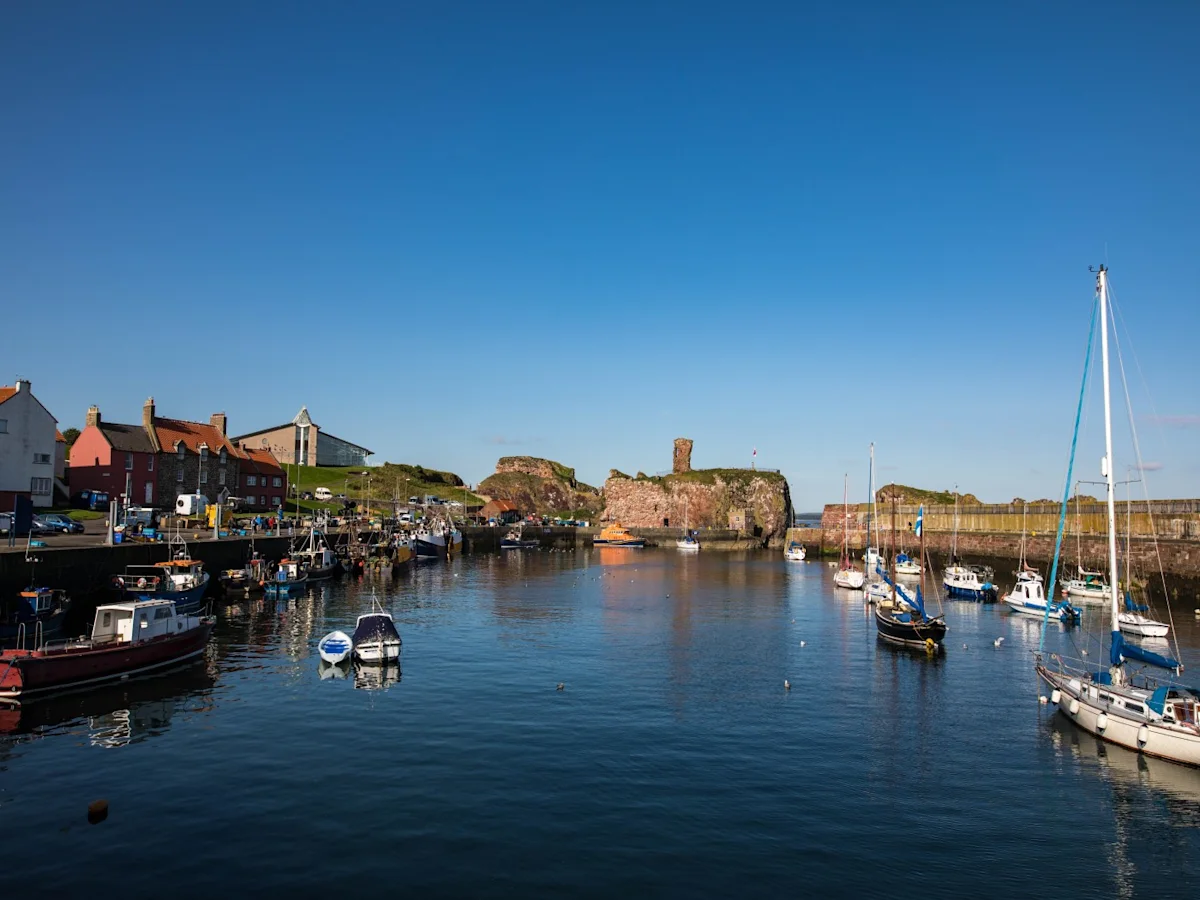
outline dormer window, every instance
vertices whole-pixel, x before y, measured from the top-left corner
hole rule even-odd
[[[201,443],[199,447],[199,455],[202,464],[207,460],[208,454],[208,449],[206,444]]]
[[[180,460],[184,458],[186,452],[186,448],[183,442],[177,442],[177,453]]]
[[[219,453],[219,463],[223,466],[226,462],[226,448],[222,447]]]

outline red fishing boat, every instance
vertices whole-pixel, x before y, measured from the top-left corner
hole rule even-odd
[[[152,599],[107,604],[97,608],[91,637],[46,643],[34,650],[17,649],[0,652],[0,703],[15,705],[50,694],[86,689],[115,681],[156,674],[202,655],[216,620],[212,616],[179,615],[172,600]]]

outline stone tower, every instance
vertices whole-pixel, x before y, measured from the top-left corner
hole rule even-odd
[[[677,438],[674,442],[673,467],[673,473],[677,474],[691,472],[691,456],[693,445],[693,440],[685,438]]]

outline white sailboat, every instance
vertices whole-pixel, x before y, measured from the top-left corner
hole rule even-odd
[[[1126,539],[1126,589],[1124,593],[1124,610],[1118,614],[1119,629],[1124,633],[1141,637],[1164,638],[1169,634],[1170,629],[1169,624],[1152,618],[1144,614],[1150,611],[1148,605],[1136,603],[1132,594],[1133,577],[1131,567],[1131,504],[1127,494],[1126,507],[1127,518]]]
[[[867,546],[864,552],[864,569],[868,577],[872,575],[878,575],[886,564],[886,558],[879,548],[882,546],[880,534],[878,512],[874,478],[874,446],[873,441],[870,447],[868,517],[866,533],[866,540]],[[871,531],[872,517],[875,525],[875,541],[871,542]]]
[[[844,478],[843,548],[840,569],[834,574],[834,582],[836,586],[852,590],[862,590],[866,579],[864,573],[852,565],[849,555],[848,534],[849,522],[848,499],[848,474]]]
[[[700,550],[701,546],[699,542],[688,527],[687,504],[687,498],[685,494],[684,501],[684,533],[682,537],[675,542],[676,548],[683,551],[695,552]]]
[[[1105,451],[1101,467],[1106,489],[1109,578],[1110,640],[1109,668],[1097,671],[1096,664],[1071,666],[1057,653],[1044,660],[1039,651],[1035,670],[1051,689],[1050,699],[1069,720],[1091,734],[1138,752],[1200,767],[1200,691],[1127,670],[1128,663],[1137,662],[1178,673],[1183,669],[1179,661],[1124,641],[1119,625],[1120,605],[1116,539],[1108,336],[1108,303],[1107,270],[1101,265],[1097,279],[1098,304],[1103,380]],[[1075,427],[1077,437],[1084,393],[1082,389]],[[1053,586],[1058,560],[1057,548],[1050,581]],[[1060,518],[1059,543],[1063,526]]]

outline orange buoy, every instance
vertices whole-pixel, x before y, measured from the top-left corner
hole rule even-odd
[[[107,800],[97,800],[89,803],[87,816],[89,824],[96,824],[105,820],[108,814],[109,805]]]

